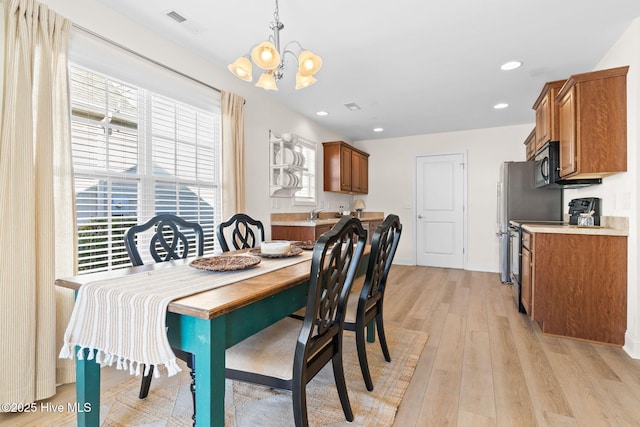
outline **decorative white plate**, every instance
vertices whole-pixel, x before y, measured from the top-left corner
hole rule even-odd
[[[301,254],[303,251],[301,247],[291,247],[291,249],[288,253],[282,254],[262,254],[260,248],[254,248],[249,250],[248,253],[266,258],[279,258],[295,256]]]
[[[247,255],[229,255],[218,256],[198,258],[190,262],[189,266],[197,269],[211,271],[227,271],[240,270],[252,267],[260,263],[262,261],[259,257]]]

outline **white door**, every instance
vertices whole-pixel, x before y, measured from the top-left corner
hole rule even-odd
[[[417,265],[451,268],[464,268],[464,154],[448,154],[418,157],[416,175],[417,205]]]

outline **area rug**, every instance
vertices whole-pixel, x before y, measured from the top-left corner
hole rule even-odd
[[[374,388],[371,393],[366,390],[357,358],[354,333],[345,331],[344,346],[344,357],[345,373],[349,396],[355,419],[351,424],[345,420],[336,389],[330,364],[323,369],[307,386],[307,403],[310,426],[391,426],[403,397],[428,338],[424,333],[399,328],[387,327],[387,338],[392,359],[390,363],[385,362],[379,343],[367,344],[367,352]],[[132,377],[101,394],[101,426],[116,427],[144,426],[148,427],[191,426],[192,405],[188,371],[185,367],[180,374],[170,377],[154,378],[147,400],[138,400],[140,377]],[[293,426],[292,401],[290,392],[227,380],[225,396],[225,425],[242,427],[247,426]],[[75,426],[75,414],[61,414],[60,418],[46,420],[56,426]]]

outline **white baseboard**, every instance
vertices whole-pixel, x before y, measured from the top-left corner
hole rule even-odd
[[[415,266],[416,264],[415,260],[414,260],[410,258],[394,258],[393,263],[394,264],[411,266]]]
[[[466,265],[465,270],[484,272],[499,273],[499,268],[494,265]]]
[[[634,337],[632,333],[627,330],[625,334],[625,344],[622,349],[633,359],[640,359],[640,338]]]
[[[474,271],[495,273],[499,273],[499,268],[493,265],[468,265],[464,267],[464,270]],[[411,266],[417,265],[415,259],[409,258],[394,258],[393,264]]]

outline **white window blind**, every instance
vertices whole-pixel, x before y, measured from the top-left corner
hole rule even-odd
[[[205,252],[213,252],[215,243],[214,227],[219,221],[221,200],[219,178],[220,113],[218,108],[203,109],[73,64],[70,68],[70,87],[72,110],[72,149],[74,168],[79,240],[79,272],[108,270],[131,265],[123,241],[124,231],[131,226],[141,223],[160,213],[173,213],[189,221],[199,222],[205,232]],[[187,233],[192,245],[195,239]]]

